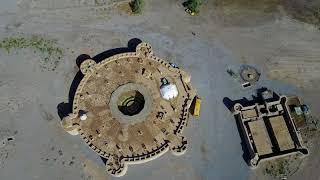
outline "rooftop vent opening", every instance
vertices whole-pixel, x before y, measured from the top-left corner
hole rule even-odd
[[[142,110],[144,108],[145,102],[144,96],[138,91],[137,90],[133,90],[124,93],[120,96],[117,103],[119,111],[125,115],[129,116],[133,116],[139,114]]]

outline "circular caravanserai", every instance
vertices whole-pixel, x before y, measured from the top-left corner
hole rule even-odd
[[[143,163],[154,159],[160,156],[169,150],[175,155],[182,155],[186,150],[187,146],[187,142],[182,133],[188,122],[189,114],[189,108],[195,95],[195,92],[190,83],[190,76],[184,71],[154,55],[150,45],[146,43],[142,43],[137,46],[136,52],[123,53],[113,56],[97,63],[93,60],[89,59],[81,63],[80,69],[84,76],[77,88],[74,98],[72,108],[72,112],[62,120],[62,127],[69,133],[73,135],[80,135],[83,139],[94,151],[107,160],[106,165],[107,172],[114,176],[121,176],[125,174],[129,164],[134,164]]]

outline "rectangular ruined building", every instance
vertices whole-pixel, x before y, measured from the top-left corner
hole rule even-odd
[[[288,103],[293,102],[289,99],[298,97],[294,97],[280,96],[270,90],[266,90],[257,94],[258,96],[250,105],[246,105],[243,103],[236,103],[233,107],[233,112],[237,121],[240,134],[247,150],[246,154],[249,165],[253,168],[257,167],[260,161],[273,159],[296,153],[299,153],[304,156],[308,154],[308,149],[303,145],[301,135],[297,128],[294,118],[294,112],[291,111]]]

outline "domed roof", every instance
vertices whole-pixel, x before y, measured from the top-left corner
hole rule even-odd
[[[160,89],[160,91],[162,98],[163,98],[167,100],[173,99],[174,98],[178,96],[178,92],[177,88],[175,84],[165,84],[167,85],[163,85]]]

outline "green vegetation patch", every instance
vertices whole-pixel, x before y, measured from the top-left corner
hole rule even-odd
[[[129,4],[133,13],[136,14],[141,14],[144,6],[144,0],[132,0]]]
[[[188,8],[191,12],[198,13],[199,13],[201,4],[202,4],[202,0],[187,0],[187,1],[183,3],[184,7]]]
[[[10,37],[6,38],[1,41],[0,42],[0,48],[5,49],[9,54],[12,50],[23,49],[30,49],[34,51],[35,53],[39,53],[43,61],[40,66],[45,69],[50,70],[55,70],[63,54],[63,52],[61,48],[57,45],[57,41],[55,40],[46,39],[45,37],[38,35],[33,35],[29,37]],[[53,65],[53,67],[51,66],[49,65]]]

